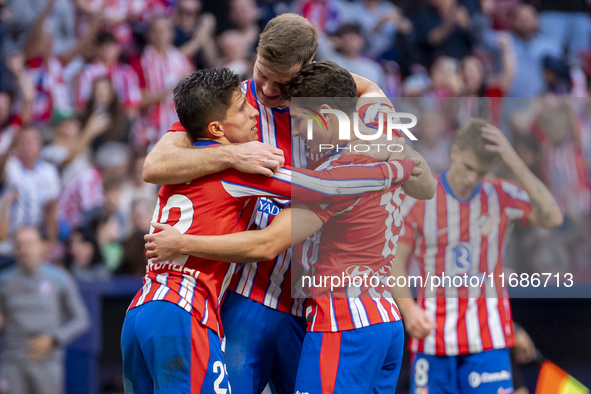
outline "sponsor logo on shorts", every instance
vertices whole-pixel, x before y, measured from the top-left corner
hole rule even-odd
[[[497,390],[497,394],[512,394],[513,392],[513,388],[505,388],[501,387]]]
[[[501,370],[503,371],[490,373],[485,372],[481,374],[477,372],[471,372],[468,377],[469,383],[471,387],[476,388],[481,384],[497,382],[503,381],[511,379],[511,373],[505,370]]]

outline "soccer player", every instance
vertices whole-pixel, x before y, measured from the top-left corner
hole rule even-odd
[[[259,110],[260,116],[258,120],[259,142],[227,145],[214,149],[191,149],[193,141],[186,132],[167,132],[147,156],[144,166],[144,177],[146,181],[159,184],[177,184],[231,168],[270,176],[284,164],[306,169],[308,161],[303,141],[291,135],[288,101],[280,95],[280,87],[294,76],[302,66],[311,62],[318,47],[318,35],[313,25],[301,16],[293,14],[281,14],[269,22],[260,36],[252,80],[245,81],[242,86],[249,103]],[[290,271],[291,251],[284,251],[268,261],[248,265],[239,269],[230,286],[222,311],[227,342],[225,355],[232,384],[241,393],[260,393],[271,378],[277,392],[292,394],[301,347],[306,328],[302,301],[290,297]],[[261,199],[255,203],[250,229],[259,229],[267,226],[285,204],[277,200]],[[385,96],[379,87],[366,79],[354,75],[359,96]]]
[[[278,252],[278,247],[290,241],[296,243],[320,230],[313,238],[323,240],[314,246],[309,238],[304,246],[319,247],[311,260],[306,253],[302,253],[303,266],[313,266],[315,277],[336,276],[363,268],[375,272],[379,278],[390,273],[401,221],[399,206],[403,193],[400,183],[417,197],[430,198],[434,192],[434,183],[424,159],[407,147],[407,158],[395,163],[400,167],[398,185],[385,191],[320,205],[312,205],[310,209],[299,207],[292,209],[290,217],[285,210],[264,230],[239,233],[218,237],[201,237],[181,236],[169,226],[158,226],[163,232],[145,237],[152,243],[147,245],[149,255],[159,261],[175,257],[179,251],[200,256],[213,256],[230,261],[253,261],[268,251]],[[295,387],[295,392],[318,393],[379,392],[390,393],[395,389],[403,353],[403,330],[398,310],[386,286],[380,284],[372,288],[340,288],[332,295],[322,286],[314,289],[314,296],[307,308],[308,331],[304,341]],[[329,97],[314,100],[312,110],[335,108],[354,117],[357,92],[354,80],[348,72],[331,62],[307,64],[285,87],[285,92],[295,97],[318,97],[324,94]],[[327,129],[314,131],[324,134],[322,139],[307,141],[311,150],[317,152],[320,141],[329,141],[338,146],[350,141],[339,141],[339,123],[336,115],[324,115]],[[376,163],[375,159],[354,155],[337,155],[328,158],[317,170],[321,172],[353,163]],[[303,108],[292,107],[296,135],[305,138],[307,131]],[[410,157],[416,158],[420,170],[414,170]],[[330,97],[351,97],[347,102]]]
[[[410,347],[412,355],[411,393],[499,393],[512,388],[509,348],[514,345],[514,332],[507,288],[502,286],[499,275],[503,272],[502,260],[505,236],[512,221],[552,228],[559,226],[564,219],[550,191],[526,166],[499,129],[479,119],[473,119],[460,128],[451,151],[451,163],[448,169],[436,177],[437,187],[435,197],[427,201],[419,201],[408,198],[403,203],[404,228],[402,232],[394,264],[393,276],[406,276],[405,265],[412,252],[418,258],[421,277],[464,276],[485,279],[481,286],[468,285],[431,288],[427,282],[419,289],[416,303],[407,287],[391,289],[402,313],[406,328],[411,336]],[[485,178],[498,156],[515,173],[523,188],[503,179],[491,180]]]
[[[127,314],[122,334],[122,345],[126,391],[131,392],[196,392],[209,393],[222,388],[228,389],[227,374],[220,343],[223,330],[219,313],[221,301],[232,277],[235,265],[196,257],[182,256],[164,264],[149,264],[143,287],[136,295]],[[300,192],[303,199],[322,202],[322,197],[344,199],[350,193],[356,194],[389,187],[397,177],[397,166],[391,162],[374,165],[341,168],[322,173],[301,169],[300,184],[292,184],[291,170],[282,168],[272,177],[242,173],[231,169],[183,184],[162,186],[159,193],[159,202],[153,218],[159,222],[170,224],[183,233],[194,234],[225,234],[245,229],[252,212],[248,212],[248,198],[255,196],[266,196],[281,199],[290,199],[292,190]],[[257,110],[250,105],[240,87],[239,77],[227,69],[197,71],[175,88],[175,105],[182,124],[173,127],[188,131],[199,146],[249,142],[257,139]],[[357,171],[360,175],[359,181],[349,188],[337,179],[354,176]],[[322,183],[314,182],[321,177]]]

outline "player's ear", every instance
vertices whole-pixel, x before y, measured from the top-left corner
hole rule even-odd
[[[207,130],[211,137],[215,138],[219,138],[223,136],[224,136],[223,127],[219,121],[213,121],[208,124]]]
[[[327,122],[331,121],[332,119],[335,115],[330,113],[324,113],[322,115],[326,121]],[[320,113],[322,109],[333,109],[327,104],[323,104],[319,107],[319,111]]]

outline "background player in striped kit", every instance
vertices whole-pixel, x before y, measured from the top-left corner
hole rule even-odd
[[[242,171],[270,175],[284,164],[306,169],[308,161],[303,141],[291,135],[288,101],[280,95],[280,86],[289,81],[302,66],[311,62],[318,46],[316,29],[306,19],[294,14],[282,14],[270,21],[261,35],[252,80],[244,82],[243,87],[249,103],[259,109],[259,142],[198,150],[190,149],[193,141],[184,133],[167,133],[156,145],[145,160],[144,177],[149,182],[164,184],[180,183],[232,167]],[[276,388],[281,393],[293,393],[298,361],[306,326],[303,303],[290,297],[291,285],[290,271],[291,251],[287,250],[268,262],[251,264],[241,269],[235,277],[223,306],[222,318],[226,323],[226,358],[232,386],[242,393],[260,393],[270,379]],[[262,199],[257,201],[249,229],[265,228],[284,205],[285,201]],[[362,77],[354,76],[360,96],[385,96],[378,86]]]
[[[419,201],[408,198],[403,202],[404,228],[400,240],[393,271],[394,276],[406,275],[405,264],[412,252],[418,258],[422,277],[447,275],[492,276],[479,286],[429,288],[427,284],[419,289],[416,303],[409,288],[392,288],[407,328],[411,336],[412,368],[411,393],[496,393],[512,387],[509,349],[514,343],[514,332],[507,288],[501,286],[498,275],[503,271],[502,260],[505,236],[512,221],[552,228],[561,225],[563,217],[553,196],[540,180],[535,177],[517,154],[500,130],[482,120],[472,119],[458,131],[451,153],[451,166],[437,177],[437,190],[434,198],[428,201]],[[516,174],[523,188],[503,179],[492,180],[484,179],[498,157]]]
[[[434,183],[424,159],[408,148],[404,159],[397,163],[398,186],[385,191],[338,202],[334,200],[320,206],[314,205],[309,209],[299,207],[293,210],[291,217],[284,210],[269,227],[259,231],[250,231],[218,237],[200,237],[182,236],[170,227],[152,238],[158,248],[148,247],[148,256],[154,256],[159,261],[175,257],[179,247],[188,252],[200,256],[223,255],[222,259],[248,261],[256,260],[265,250],[290,241],[295,244],[322,228],[322,235],[316,234],[315,239],[321,239],[317,261],[303,261],[303,265],[313,264],[315,275],[339,275],[348,269],[363,266],[377,272],[390,272],[397,236],[401,223],[393,224],[393,216],[400,214],[398,207],[402,194],[401,183],[417,197],[429,198],[433,196]],[[308,328],[299,365],[295,391],[308,393],[393,392],[398,376],[403,350],[403,329],[397,307],[385,286],[369,289],[340,289],[329,295],[325,288],[315,288],[314,299],[309,302],[307,309]],[[307,65],[285,87],[286,93],[299,97],[317,97],[322,93],[329,97],[315,99],[313,109],[334,108],[355,115],[356,93],[355,83],[349,73],[332,62],[320,62]],[[375,159],[354,155],[342,156],[338,154],[330,157],[316,171],[323,172],[333,167],[355,163],[376,163]],[[315,132],[324,134],[323,140],[339,145],[348,141],[338,141],[339,128],[338,119],[333,115],[324,115],[328,128]],[[295,126],[294,134],[306,139],[306,127],[301,108],[292,108]],[[308,141],[311,150],[317,150],[320,141]],[[356,298],[349,293],[356,290],[361,292]],[[330,99],[333,97],[350,97],[350,100]],[[408,182],[412,170],[414,177]]]

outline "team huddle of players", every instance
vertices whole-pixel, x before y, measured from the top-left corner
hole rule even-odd
[[[336,152],[319,152],[320,143],[341,146],[351,141],[339,140],[339,118],[330,109],[362,119],[361,131],[376,134],[378,113],[389,109],[378,86],[329,62],[312,63],[319,42],[315,28],[299,15],[283,14],[271,20],[261,35],[252,80],[242,82],[228,69],[200,70],[179,83],[173,93],[180,122],[173,125],[148,156],[144,169],[145,179],[162,185],[150,235],[146,235],[149,263],[143,287],[134,298],[126,315],[122,336],[125,393],[261,393],[268,383],[276,393],[394,393],[403,356],[404,322],[412,338],[412,393],[495,393],[512,388],[508,349],[515,342],[507,290],[495,283],[480,288],[420,289],[416,302],[407,288],[390,289],[380,283],[376,286],[308,289],[308,298],[292,298],[292,287],[299,273],[326,276],[366,271],[387,275],[404,275],[405,262],[413,252],[418,259],[422,275],[488,273],[502,271],[503,239],[512,220],[553,228],[563,222],[561,213],[546,187],[530,172],[498,129],[480,120],[473,120],[458,130],[448,170],[433,178],[424,158],[407,146],[400,152],[372,152],[362,156]],[[517,175],[523,188],[504,180],[483,179],[498,157]],[[308,113],[319,115],[322,121],[313,122],[314,139],[308,139]],[[315,97],[304,107],[290,104],[290,98]],[[356,107],[356,99],[367,101]]]

